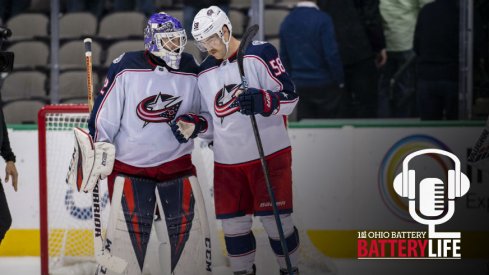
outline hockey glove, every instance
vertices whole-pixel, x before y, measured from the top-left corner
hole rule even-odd
[[[205,118],[192,113],[190,113],[179,116],[174,122],[170,123],[170,126],[174,135],[179,142],[180,143],[186,143],[189,139],[194,138],[200,133],[206,132],[207,128],[207,122]]]
[[[260,89],[252,88],[248,88],[245,92],[241,93],[238,98],[240,106],[240,112],[246,115],[259,114],[266,116],[270,116],[273,112],[279,108],[280,104],[278,95],[271,91]]]

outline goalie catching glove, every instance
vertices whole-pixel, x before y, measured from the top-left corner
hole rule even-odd
[[[191,113],[190,113],[179,116],[174,122],[170,123],[170,126],[174,135],[179,142],[180,143],[186,143],[190,139],[196,138],[199,133],[204,133],[207,129],[208,126],[207,121],[204,117]]]
[[[74,128],[75,141],[74,150],[66,181],[75,189],[75,187],[78,191],[91,192],[99,180],[105,178],[112,173],[115,159],[115,147],[113,144],[106,142],[96,142],[94,143],[91,136],[80,128]]]
[[[248,88],[245,92],[241,93],[238,98],[240,106],[240,112],[246,115],[259,114],[267,117],[271,115],[274,111],[278,112],[280,105],[280,101],[278,95],[272,91],[260,89],[252,88]]]

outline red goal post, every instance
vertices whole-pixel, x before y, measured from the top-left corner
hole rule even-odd
[[[72,190],[66,182],[66,176],[70,162],[74,143],[73,128],[78,127],[87,129],[89,116],[87,104],[62,104],[58,105],[48,105],[42,108],[38,114],[39,177],[40,209],[41,275],[46,275],[61,268],[70,268],[77,270],[79,265],[93,263],[93,223],[91,219],[91,195]],[[101,193],[103,211],[101,216],[106,217],[108,213],[108,195],[102,187]],[[70,274],[83,274],[76,271]]]

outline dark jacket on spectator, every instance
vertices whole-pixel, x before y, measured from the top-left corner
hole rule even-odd
[[[424,6],[419,13],[414,38],[414,50],[416,54],[417,78],[425,80],[458,80],[459,37],[459,11],[458,0],[438,0]]]
[[[329,14],[333,19],[334,24],[342,61],[346,65],[352,64],[372,57],[385,47],[385,39],[382,26],[382,20],[379,9],[379,0],[318,0],[318,6]]]
[[[280,55],[286,69],[295,83],[302,86],[309,85],[337,85],[344,82],[343,68],[338,51],[333,24],[331,17],[327,14],[314,7],[308,7],[298,6],[292,10],[284,20],[280,28]]]

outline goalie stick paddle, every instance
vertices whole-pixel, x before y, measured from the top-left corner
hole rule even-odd
[[[120,274],[126,269],[127,263],[126,261],[118,257],[112,255],[104,246],[104,238],[102,234],[100,205],[99,182],[97,182],[92,192],[92,214],[94,225],[94,249],[95,259],[97,263],[106,268]],[[94,103],[93,94],[92,71],[92,53],[91,46],[92,42],[91,38],[86,38],[84,41],[87,79],[87,93],[89,113],[91,113]]]
[[[277,205],[274,193],[271,187],[268,168],[266,161],[259,131],[257,125],[255,115],[252,114],[250,117],[255,138],[265,179],[267,190],[270,198],[275,219],[279,235],[281,246],[284,253],[287,267],[287,272],[292,275],[293,273],[288,250]],[[253,38],[259,30],[259,26],[255,24],[249,27],[242,36],[242,39],[238,49],[237,58],[238,66],[244,91],[248,89],[248,82],[244,72],[243,61],[246,50],[252,41]]]

